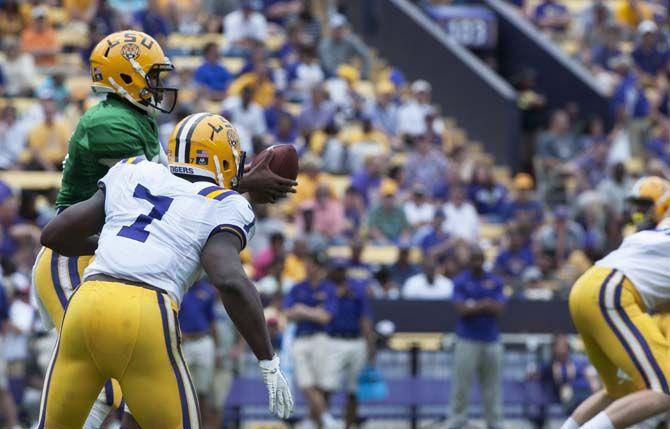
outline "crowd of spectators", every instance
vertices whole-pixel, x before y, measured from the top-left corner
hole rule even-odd
[[[670,176],[670,160],[668,15],[653,2],[625,0],[616,11],[605,1],[595,1],[577,14],[557,1],[545,0],[523,5],[535,23],[560,43],[577,41],[576,53],[613,95],[612,107],[618,122],[608,134],[600,117],[582,123],[573,105],[548,114],[547,127],[540,127],[534,137],[534,169],[514,175],[496,165],[433,103],[431,83],[422,80],[408,81],[401,72],[378,59],[351,30],[345,15],[330,2],[317,0],[260,0],[193,1],[139,0],[22,2],[7,0],[0,2],[0,170],[59,172],[69,137],[83,111],[97,101],[88,93],[88,56],[96,42],[109,32],[132,27],[156,36],[177,67],[168,82],[181,90],[176,111],[158,118],[163,143],[181,117],[197,111],[220,112],[230,119],[239,131],[242,147],[250,156],[273,144],[293,144],[301,155],[298,193],[276,206],[256,207],[256,234],[243,258],[267,305],[275,343],[279,344],[285,322],[280,299],[306,276],[313,251],[326,249],[342,257],[347,277],[365,285],[370,296],[381,299],[462,299],[464,284],[480,281],[482,267],[506,298],[547,299],[566,296],[574,279],[599,257],[619,243],[625,219],[624,199],[635,175],[644,172]],[[26,353],[11,358],[24,361],[21,382],[11,392],[21,404],[24,386],[30,386],[27,337],[36,338],[22,306],[35,256],[39,250],[39,230],[54,214],[54,189],[19,189],[2,182],[0,186],[0,260],[8,298],[6,316],[12,333],[24,339]],[[529,89],[523,97],[540,110],[543,97]],[[497,333],[481,354],[498,353]],[[237,344],[229,340],[226,351],[239,355]],[[482,249],[484,258],[480,267],[472,268]],[[492,421],[498,418],[499,410],[491,410]],[[49,356],[42,356],[39,365],[45,366]]]

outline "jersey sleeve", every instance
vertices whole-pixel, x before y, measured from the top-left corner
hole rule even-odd
[[[240,240],[242,250],[246,247],[248,241],[252,238],[255,231],[255,216],[249,202],[242,196],[233,191],[229,191],[230,195],[218,201],[213,209],[213,222],[207,238],[209,238],[217,233],[226,232],[233,234]]]

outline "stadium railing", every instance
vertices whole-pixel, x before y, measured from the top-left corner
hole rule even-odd
[[[441,301],[391,301],[379,300],[372,303],[375,322],[388,321],[393,323],[395,331],[377,357],[377,365],[387,379],[390,394],[384,401],[363,403],[360,410],[360,417],[364,419],[409,421],[411,428],[417,428],[420,421],[432,420],[441,421],[447,419],[451,378],[453,334],[444,334],[455,330],[456,317],[450,303]],[[531,408],[545,407],[549,416],[556,417],[562,416],[562,408],[543,393],[538,383],[527,378],[529,368],[538,367],[551,343],[553,333],[574,333],[564,301],[510,301],[501,322],[502,342],[505,349],[503,380],[503,408],[506,418],[522,418],[529,415]],[[255,372],[252,356],[248,356],[247,369],[236,378],[224,407],[225,420],[235,425],[250,421],[270,419],[267,411],[265,387]],[[340,392],[332,397],[331,407],[334,414],[339,415],[345,400],[345,394]],[[296,420],[307,414],[304,398],[296,389]],[[479,389],[474,387],[471,414],[476,417],[481,415]],[[430,318],[416,317],[420,314],[431,314]]]

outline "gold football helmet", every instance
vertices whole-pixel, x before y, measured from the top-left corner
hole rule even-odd
[[[173,174],[180,175],[197,176],[214,180],[219,186],[230,189],[236,189],[240,182],[244,171],[245,152],[240,150],[240,140],[237,132],[230,122],[220,115],[205,113],[197,113],[188,116],[177,124],[169,139],[167,152],[170,169]]]
[[[627,201],[631,212],[631,218],[636,226],[640,229],[654,228],[666,215],[670,207],[670,181],[657,176],[647,176],[639,179],[635,184],[627,197]]]
[[[161,111],[169,114],[175,107],[178,89],[161,87],[161,73],[171,72],[174,68],[168,57],[164,54],[163,50],[155,39],[144,33],[132,30],[128,30],[110,34],[100,41],[93,50],[90,57],[90,68],[92,80],[92,88],[95,93],[115,93],[148,112]]]

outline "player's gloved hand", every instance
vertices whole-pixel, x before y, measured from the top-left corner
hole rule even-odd
[[[287,380],[281,371],[279,357],[275,355],[272,360],[265,360],[259,361],[259,365],[264,382],[268,390],[269,396],[269,409],[273,414],[282,419],[287,419],[293,413],[294,404],[292,394]]]
[[[241,193],[249,192],[252,198],[252,202],[261,204],[268,203],[273,203],[278,200],[285,197],[289,193],[296,193],[295,186],[297,186],[297,182],[293,180],[284,178],[274,173],[269,166],[274,154],[272,152],[257,164],[251,167],[251,164],[245,165],[243,178],[237,190]]]

